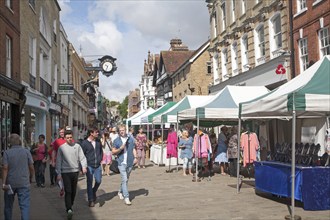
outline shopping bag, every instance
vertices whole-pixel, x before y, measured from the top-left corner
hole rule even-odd
[[[117,160],[113,160],[110,166],[110,170],[113,171],[113,172],[118,174],[119,172],[120,174],[118,166],[118,161]]]

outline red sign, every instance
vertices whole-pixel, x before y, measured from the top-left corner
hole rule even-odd
[[[276,71],[275,71],[277,75],[281,74],[285,74],[286,72],[286,71],[285,67],[281,64],[280,63],[277,67]]]

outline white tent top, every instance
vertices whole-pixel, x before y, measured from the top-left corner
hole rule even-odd
[[[141,109],[141,110],[129,118],[128,117],[125,121],[126,125],[129,125],[131,122],[131,120],[143,114],[146,110],[145,109]]]
[[[242,118],[291,118],[293,107],[297,112],[297,117],[310,116],[330,116],[330,56],[328,55],[315,63],[309,68],[291,80],[277,88],[277,89],[259,98],[241,104],[240,114]]]
[[[270,91],[266,87],[262,86],[234,86],[228,85],[220,91],[211,99],[206,103],[200,107],[187,109],[179,112],[178,117],[179,120],[196,120],[198,116],[199,120],[207,121],[210,120],[215,121],[234,120],[238,120],[239,107],[239,103],[242,102],[254,99],[266,94]]]
[[[187,96],[186,96],[180,101],[173,106],[165,112],[164,113],[153,118],[153,122],[154,124],[167,123],[177,123],[177,112],[190,108],[195,108],[206,102],[214,96],[207,96],[199,95],[201,96],[193,95],[189,95]]]
[[[144,111],[141,115],[137,116],[131,120],[131,125],[139,125],[144,124],[146,123],[142,123],[141,118],[142,120],[142,117],[148,116],[148,115],[153,113],[156,111],[152,108],[148,108],[148,109]]]

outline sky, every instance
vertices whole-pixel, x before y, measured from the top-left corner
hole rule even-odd
[[[206,0],[58,0],[61,8],[60,19],[70,42],[72,43],[76,51],[87,61],[91,62],[95,65],[98,65],[98,58],[108,55],[117,58],[116,63],[118,69],[113,75],[109,77],[99,74],[99,90],[108,100],[122,102],[129,92],[139,87],[139,82],[143,74],[144,60],[147,59],[148,51],[152,54],[158,54],[162,51],[167,51],[170,47],[170,40],[174,38],[178,38],[182,39],[183,44],[187,46],[190,50],[194,50],[198,48],[209,39],[209,17]]]

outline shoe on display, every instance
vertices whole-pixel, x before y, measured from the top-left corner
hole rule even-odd
[[[131,200],[130,202],[129,198],[125,198],[124,201],[126,205],[131,205]]]
[[[118,195],[120,199],[121,200],[125,199],[124,198],[123,194],[120,192],[118,192]]]

